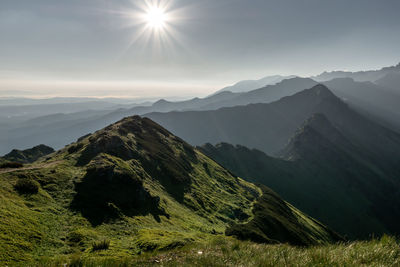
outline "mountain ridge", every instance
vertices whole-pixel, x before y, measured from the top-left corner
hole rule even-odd
[[[357,81],[369,81],[373,82],[381,78],[387,74],[394,71],[400,71],[400,62],[399,64],[388,67],[384,67],[380,69],[375,70],[363,71],[350,72],[348,71],[340,71],[324,72],[316,76],[310,77],[320,82],[330,80],[336,78],[343,78],[348,77],[352,78]]]
[[[293,75],[286,76],[278,75],[275,75],[271,76],[267,76],[263,78],[256,80],[246,80],[240,81],[236,83],[233,85],[225,87],[219,90],[212,94],[213,95],[223,92],[230,91],[228,92],[239,93],[247,92],[249,91],[264,87],[268,85],[273,85],[280,82],[285,79],[290,79],[296,77]]]

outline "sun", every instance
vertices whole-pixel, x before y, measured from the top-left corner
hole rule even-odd
[[[116,12],[122,16],[126,21],[124,27],[134,29],[134,32],[126,50],[127,52],[129,50],[135,45],[139,47],[141,45],[149,51],[152,46],[154,49],[154,53],[159,52],[164,49],[168,49],[171,51],[177,46],[183,47],[183,46],[187,45],[183,43],[183,37],[178,26],[189,18],[186,15],[190,8],[186,5],[182,5],[178,7],[174,0],[142,0],[138,1],[134,0],[130,0],[126,2],[132,2],[133,6],[132,8],[125,8],[122,10]]]
[[[156,6],[152,6],[151,8],[150,6],[146,12],[145,19],[149,27],[155,29],[162,29],[165,27],[167,19],[167,16],[165,12],[162,8]]]

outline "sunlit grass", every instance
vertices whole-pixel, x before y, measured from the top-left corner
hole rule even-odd
[[[185,246],[180,248],[162,252],[145,253],[137,256],[118,258],[93,256],[85,256],[77,254],[71,256],[52,259],[43,259],[37,264],[40,266],[59,266],[62,264],[67,264],[67,266],[398,266],[400,263],[400,249],[399,244],[394,237],[385,236],[380,239],[373,240],[311,247],[296,247],[284,244],[280,245],[266,245],[240,241],[234,239],[220,236],[203,243],[197,243]]]

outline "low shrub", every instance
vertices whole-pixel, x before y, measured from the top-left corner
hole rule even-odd
[[[4,168],[2,169],[9,168],[22,168],[24,165],[22,163],[16,162],[8,162],[0,164],[0,168]]]
[[[110,245],[110,241],[105,239],[105,240],[93,242],[92,245],[92,249],[93,251],[106,250],[108,249]]]
[[[34,181],[33,179],[27,178],[21,178],[19,179],[18,179],[14,187],[19,193],[26,194],[34,194],[38,193],[39,189],[40,186],[38,182]]]

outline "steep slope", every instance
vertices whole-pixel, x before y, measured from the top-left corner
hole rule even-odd
[[[368,238],[371,234],[380,235],[384,233],[398,234],[400,230],[396,222],[400,219],[399,196],[400,182],[397,177],[381,167],[366,150],[353,144],[321,114],[315,114],[300,127],[282,152],[284,160],[270,157],[258,150],[250,150],[244,147],[221,144],[215,147],[209,144],[202,147],[201,151],[234,173],[250,181],[265,184],[280,194],[290,202],[328,225],[333,229],[351,238]]]
[[[149,119],[136,116],[126,118],[95,133],[81,138],[76,142],[23,169],[13,169],[0,173],[0,199],[2,208],[0,214],[0,262],[4,263],[60,254],[71,254],[80,251],[88,256],[95,255],[98,246],[110,246],[98,255],[119,257],[154,250],[163,250],[181,246],[191,242],[201,242],[215,235],[222,235],[229,226],[246,224],[256,219],[264,224],[277,224],[276,233],[266,229],[254,227],[259,234],[268,238],[262,242],[286,242],[305,245],[333,242],[342,239],[321,224],[302,213],[276,196],[267,201],[265,190],[232,175],[228,171],[200,152]],[[252,206],[269,207],[269,217],[258,217]],[[96,245],[102,240],[112,241],[107,245]],[[250,240],[258,238],[253,235]]]
[[[266,243],[279,243],[279,240],[286,240],[292,244],[300,245],[318,243],[318,240],[328,232],[333,236],[338,235],[327,228],[317,221],[310,217],[302,215],[301,212],[285,202],[274,192],[265,186],[261,186],[263,194],[255,204],[253,210],[254,218],[246,224],[235,224],[229,227],[226,231],[226,235],[233,235],[242,240],[252,240],[256,242]],[[282,225],[288,226],[283,229]]]
[[[7,161],[17,162],[22,163],[31,163],[37,160],[41,157],[45,156],[54,152],[54,149],[48,146],[42,144],[29,149],[23,150],[19,150],[15,149],[10,152],[3,157],[2,158]]]

